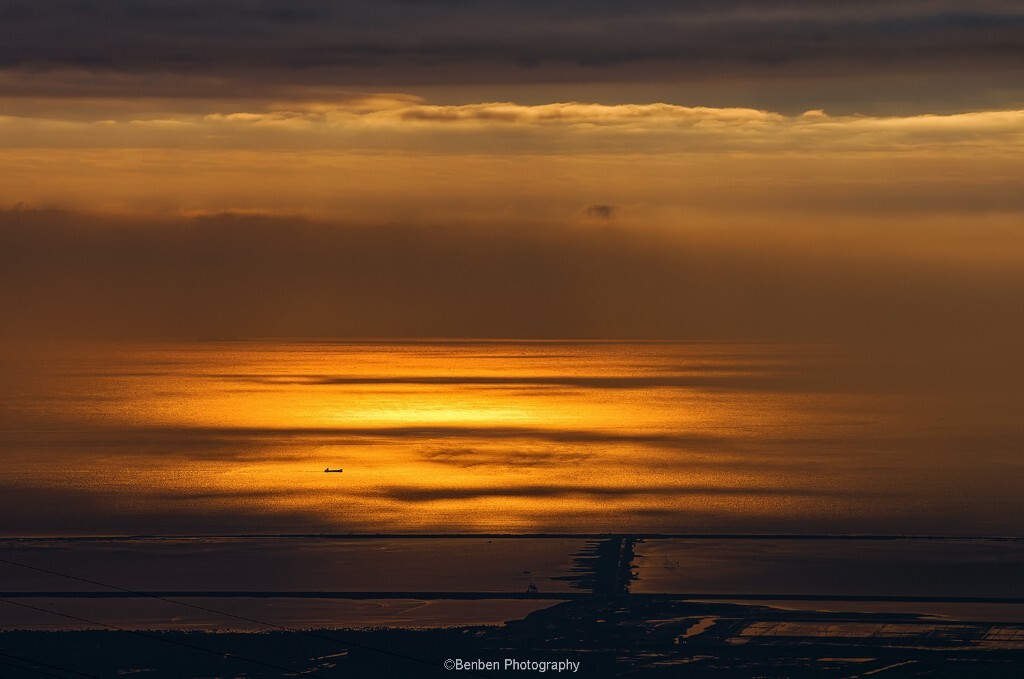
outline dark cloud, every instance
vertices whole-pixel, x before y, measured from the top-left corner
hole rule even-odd
[[[566,444],[625,443],[658,446],[709,446],[724,444],[726,439],[713,436],[672,433],[519,427],[427,426],[397,426],[390,427],[255,428],[249,427],[129,427],[118,429],[75,429],[64,436],[58,431],[41,439],[56,448],[64,445],[85,450],[100,446],[105,454],[111,452],[108,447],[118,447],[131,454],[144,448],[148,453],[174,449],[191,453],[193,447],[206,447],[206,457],[230,457],[238,455],[241,460],[252,454],[238,445],[268,443],[274,446],[290,443],[309,443],[338,445],[358,441],[365,443],[392,440],[459,440],[470,439],[507,441],[514,440],[562,443]],[[5,434],[0,441],[9,444],[17,441],[17,435]],[[31,445],[21,442],[23,446],[39,446],[41,437],[33,433]],[[276,452],[270,456],[278,460]]]
[[[103,489],[19,486],[9,480],[0,482],[0,535],[11,536],[67,535],[158,534],[203,534],[233,532],[267,533],[288,531],[315,532],[332,532],[338,529],[337,523],[319,516],[313,511],[291,511],[279,509],[271,513],[258,505],[258,496],[240,498],[218,493],[205,497],[200,494],[183,500],[179,496],[138,493],[118,493]],[[368,528],[353,519],[350,529],[357,530]]]
[[[792,497],[845,495],[843,491],[832,489],[802,489],[790,487],[753,486],[743,487],[687,485],[679,484],[662,486],[612,486],[522,485],[457,487],[426,487],[420,488],[396,487],[380,491],[380,496],[403,502],[416,503],[449,500],[468,500],[484,498],[558,498],[587,497],[608,499],[647,496],[662,496],[678,498],[692,495],[747,496],[779,496]]]
[[[648,0],[626,3],[572,1],[553,3],[518,0],[405,2],[400,0],[230,0],[214,3],[191,0],[133,0],[115,3],[87,3],[76,0],[3,1],[0,5],[0,66],[34,73],[50,69],[127,74],[189,74],[234,85],[240,94],[248,88],[269,91],[287,85],[422,85],[450,83],[698,81],[716,77],[791,77],[798,74],[877,73],[913,72],[924,74],[938,68],[1006,72],[1010,85],[1024,53],[1024,19],[1018,3],[1007,0],[968,3],[945,0],[902,0],[836,5],[807,0],[766,3],[753,0],[726,2]],[[147,81],[124,81],[125,88],[147,86]]]
[[[766,386],[784,380],[784,376],[778,375],[778,366],[761,368],[766,371],[756,375],[745,371],[732,374],[684,375],[673,376],[659,375],[631,376],[522,376],[507,377],[492,375],[482,376],[358,376],[298,375],[291,376],[217,375],[218,379],[269,384],[335,385],[440,385],[518,388],[539,387],[564,387],[578,389],[630,389],[675,388],[689,389],[704,387],[736,388]]]
[[[574,452],[570,449],[554,451],[541,451],[535,450],[525,451],[513,449],[495,450],[488,450],[473,448],[443,448],[424,452],[423,457],[431,462],[466,469],[494,466],[521,468],[541,468],[553,464],[569,464],[580,465],[594,458],[593,454]]]
[[[587,207],[583,212],[584,216],[590,219],[602,220],[606,221],[611,219],[617,212],[617,207],[613,205],[601,204],[595,204]]]

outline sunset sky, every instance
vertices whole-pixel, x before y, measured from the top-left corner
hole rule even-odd
[[[709,338],[815,340],[952,338],[1011,346],[1022,335],[1024,287],[1024,78],[1024,8],[1011,0],[713,1],[558,2],[520,1],[135,0],[112,3],[0,0],[0,310],[8,337],[229,336]]]

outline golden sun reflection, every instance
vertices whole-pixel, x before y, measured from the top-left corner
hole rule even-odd
[[[108,504],[127,503],[156,512],[184,511],[185,515],[246,517],[247,526],[293,530],[372,531],[607,529],[664,520],[694,522],[707,515],[725,521],[766,514],[777,520],[802,513],[833,513],[849,503],[848,494],[870,488],[876,479],[848,474],[842,489],[833,480],[846,462],[840,457],[823,468],[819,442],[824,434],[840,438],[859,427],[854,408],[830,409],[831,394],[795,386],[786,369],[792,350],[782,347],[699,344],[524,343],[442,344],[324,344],[240,342],[187,345],[140,345],[99,348],[66,359],[77,368],[60,376],[80,398],[64,404],[65,425],[50,432],[52,448],[74,444],[86,462],[76,475],[39,474],[39,458],[28,454],[14,459],[11,474],[55,492],[72,484]],[[341,474],[323,474],[324,467],[345,469]]]

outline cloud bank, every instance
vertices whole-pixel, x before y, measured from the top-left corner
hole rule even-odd
[[[688,107],[661,103],[612,105],[572,102],[532,105],[501,102],[460,105],[432,105],[407,95],[383,95],[336,104],[316,103],[251,111],[214,111],[202,114],[169,111],[152,117],[132,117],[130,111],[120,113],[120,118],[76,119],[22,115],[0,116],[0,148],[121,148],[357,150],[447,153],[558,154],[615,153],[798,153],[820,155],[838,152],[916,152],[934,156],[974,153],[1013,157],[1024,144],[1024,110],[980,111],[952,115],[870,116],[830,115],[820,109],[793,116],[751,108]]]
[[[727,76],[774,76],[798,73],[850,73],[879,68],[925,72],[941,67],[1015,71],[1024,50],[1020,38],[1024,17],[1019,4],[1008,0],[966,3],[947,0],[867,1],[840,7],[804,0],[767,3],[750,0],[723,2],[646,0],[627,4],[576,0],[554,3],[514,0],[404,2],[400,0],[288,0],[230,0],[213,4],[196,0],[137,0],[99,5],[68,0],[5,1],[0,8],[0,67],[30,71],[74,70],[127,75],[146,73],[198,75],[263,88],[295,83],[465,83],[533,81],[621,81],[636,78],[678,81]]]

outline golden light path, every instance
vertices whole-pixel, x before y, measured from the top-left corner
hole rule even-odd
[[[36,379],[19,395],[21,432],[9,426],[10,483],[51,498],[74,492],[82,512],[53,519],[83,532],[90,512],[113,533],[155,522],[166,532],[304,532],[691,530],[768,528],[791,521],[825,525],[839,517],[848,522],[886,512],[908,512],[956,478],[941,478],[925,463],[907,420],[889,422],[884,404],[813,379],[813,366],[827,364],[827,355],[807,347],[720,344],[510,343],[430,343],[364,344],[227,342],[223,343],[93,345],[46,356],[51,382]],[[323,474],[324,467],[344,468],[343,474]],[[928,458],[942,452],[928,443]],[[797,355],[803,371],[792,369]]]

